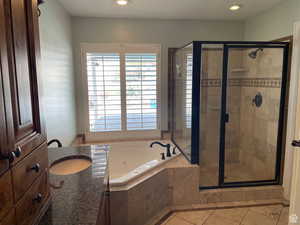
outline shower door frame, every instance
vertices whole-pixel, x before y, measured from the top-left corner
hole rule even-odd
[[[225,44],[223,51],[223,67],[222,84],[221,117],[220,135],[219,168],[219,187],[233,187],[252,186],[271,185],[280,184],[282,161],[281,163],[282,151],[282,143],[284,120],[284,110],[285,104],[286,88],[288,69],[288,57],[289,43],[282,45],[253,44],[244,45],[240,44],[232,45]],[[229,49],[240,48],[246,49],[249,48],[279,48],[283,49],[282,79],[281,91],[280,98],[278,127],[277,134],[276,155],[275,170],[274,179],[266,180],[240,181],[238,182],[225,182],[225,155],[226,147],[225,149],[226,128],[227,118],[226,120],[227,110],[227,90],[229,55]]]
[[[290,43],[286,42],[252,42],[218,41],[193,41],[193,53],[197,53],[193,57],[193,82],[193,86],[192,97],[193,95],[192,114],[193,128],[196,128],[196,132],[192,131],[192,148],[193,156],[200,145],[199,135],[200,133],[200,116],[201,98],[200,94],[201,86],[200,87],[202,66],[201,62],[202,60],[202,44],[218,44],[223,45],[223,56],[221,94],[221,107],[220,126],[219,149],[219,163],[218,186],[199,186],[200,189],[230,188],[235,187],[261,186],[270,185],[276,185],[281,183],[281,173],[282,161],[281,159],[283,154],[282,143],[284,120],[284,114],[286,90],[288,70],[289,47]],[[283,48],[282,82],[281,86],[279,118],[278,123],[276,161],[274,179],[266,180],[231,182],[225,182],[224,172],[225,170],[225,144],[227,116],[227,80],[228,74],[229,52],[231,48]],[[200,156],[197,156],[197,162],[199,160]],[[199,67],[196,70],[195,66]],[[201,148],[198,154],[200,155]]]

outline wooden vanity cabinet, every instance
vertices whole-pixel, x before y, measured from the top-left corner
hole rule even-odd
[[[0,135],[0,176],[6,171],[8,170],[9,166],[9,162],[8,158],[9,152],[13,150],[13,140],[12,142],[13,133],[12,114],[10,101],[11,99],[10,91],[9,68],[8,60],[7,41],[6,37],[7,31],[7,24],[5,23],[6,19],[5,2],[4,0],[0,0],[0,91]]]
[[[42,96],[39,64],[40,58],[40,54],[38,20],[38,5],[37,0],[0,0],[0,225],[33,225],[36,220],[41,214],[50,199],[48,177],[48,161],[47,142],[44,124],[43,113],[41,101]]]
[[[8,23],[11,29],[7,33],[8,40],[10,40],[8,44],[10,83],[12,114],[13,120],[9,121],[13,123],[14,133],[14,149],[12,149],[15,153],[16,157],[13,163],[15,164],[34,149],[46,141],[46,138],[40,101],[41,95],[38,63],[40,56],[39,41],[37,5],[36,0],[3,0],[6,2]]]
[[[1,222],[0,220],[0,225],[17,225],[16,220],[15,210],[13,208]]]

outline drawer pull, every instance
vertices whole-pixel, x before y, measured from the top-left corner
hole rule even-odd
[[[18,158],[20,157],[22,152],[21,147],[18,147],[15,151],[9,152],[10,153],[3,155],[5,154],[0,154],[0,160],[9,160],[10,164],[11,163],[16,159],[14,158]]]
[[[21,155],[22,151],[22,150],[20,146],[18,147],[17,148],[14,152],[13,152],[18,159]]]
[[[41,164],[37,163],[31,167],[30,170],[32,170],[36,172],[37,173],[41,172],[40,171],[40,165]]]
[[[41,193],[36,194],[38,195],[33,199],[33,202],[41,203],[43,198]]]

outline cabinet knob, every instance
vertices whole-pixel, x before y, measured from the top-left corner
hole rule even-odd
[[[35,171],[37,173],[41,172],[40,171],[40,164],[38,163],[35,164],[29,169]]]
[[[18,147],[17,148],[14,152],[15,156],[18,158],[21,156],[22,150],[20,146]]]
[[[0,160],[9,160],[10,164],[11,163],[16,159],[14,158],[19,158],[21,156],[22,150],[20,146],[18,147],[17,147],[15,151],[12,151],[6,154],[0,154]]]
[[[41,203],[43,198],[42,194],[40,193],[39,192],[33,200],[33,202]]]
[[[10,152],[6,154],[1,154],[0,156],[0,160],[9,160],[10,163],[12,163],[16,157],[15,153],[14,152]]]

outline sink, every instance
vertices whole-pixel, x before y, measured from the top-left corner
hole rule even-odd
[[[73,156],[68,156],[55,161],[55,162],[52,163],[50,167],[50,172],[51,174],[60,175],[68,175],[77,173],[82,171],[90,167],[92,163],[92,161],[89,157],[81,155],[75,155]]]

